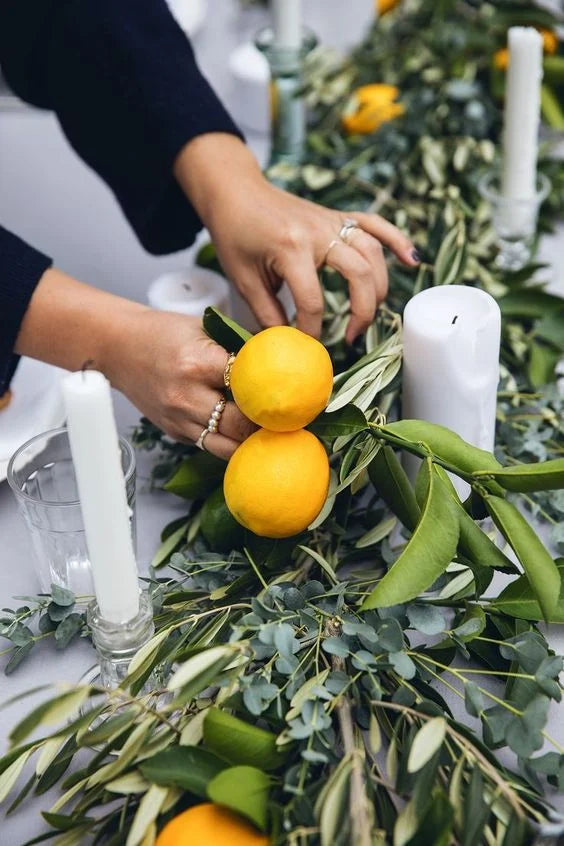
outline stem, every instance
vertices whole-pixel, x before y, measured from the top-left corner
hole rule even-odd
[[[351,787],[349,795],[349,811],[351,823],[351,842],[358,846],[371,846],[372,842],[371,832],[372,828],[369,802],[366,790],[366,785],[364,773],[364,753],[357,746],[355,742],[354,729],[350,699],[346,696],[341,695],[336,706],[345,755],[350,756],[352,764],[351,777]],[[341,632],[341,623],[337,620],[330,620],[326,625],[325,631],[327,636],[338,636]],[[332,656],[332,666],[334,671],[343,671],[346,665],[344,659]]]

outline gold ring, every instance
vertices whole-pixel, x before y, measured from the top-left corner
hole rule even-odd
[[[230,388],[231,374],[231,370],[234,362],[236,358],[236,353],[231,352],[228,357],[224,370],[223,377],[225,386],[228,390]]]
[[[327,262],[327,260],[329,253],[333,247],[339,244],[339,240],[337,239],[333,239],[330,243],[325,253],[322,264],[325,265]]]

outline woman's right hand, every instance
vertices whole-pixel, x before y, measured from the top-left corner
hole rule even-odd
[[[185,442],[196,442],[205,427],[216,403],[224,395],[224,371],[229,352],[208,337],[203,330],[199,319],[173,313],[143,309],[133,312],[119,345],[107,352],[104,369],[112,384],[124,393],[144,415],[174,439]],[[240,443],[256,429],[232,401],[227,403],[219,421],[219,431],[205,436],[205,450],[227,460]]]

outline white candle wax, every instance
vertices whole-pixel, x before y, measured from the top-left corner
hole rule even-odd
[[[102,618],[114,623],[125,622],[134,618],[139,613],[139,586],[130,526],[129,511],[109,383],[102,373],[89,370],[70,374],[62,380],[62,389],[66,411],[70,445],[76,477],[96,597]]]
[[[490,295],[478,289],[462,286],[450,285],[427,289],[411,299],[405,308],[403,333],[404,347],[402,417],[420,419],[448,427],[470,443],[490,452],[494,448],[497,387],[499,379],[499,356],[501,319],[499,307]],[[415,457],[405,454],[404,461],[408,474],[413,482],[421,461]],[[470,488],[456,476],[452,478],[458,492],[464,499]]]
[[[301,46],[302,40],[302,29],[301,0],[272,0],[271,4],[273,33],[275,46],[281,48],[295,49]]]
[[[506,198],[517,199],[532,199],[536,193],[536,174],[538,147],[538,135],[540,116],[540,93],[542,74],[543,41],[539,32],[531,27],[511,27],[508,33],[509,64],[507,70],[504,121],[503,148],[502,193]]]
[[[154,281],[150,286],[147,292],[148,301],[152,308],[180,313],[201,318],[206,308],[213,306],[225,313],[229,313],[229,286],[225,279],[217,273],[205,268],[195,266],[183,271],[173,272],[165,274]]]

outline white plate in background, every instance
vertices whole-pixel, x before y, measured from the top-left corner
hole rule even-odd
[[[24,443],[39,433],[61,426],[64,422],[65,418],[60,382],[66,371],[33,359],[23,357],[20,362],[11,384],[12,398],[8,406],[0,412],[0,482],[6,478],[8,464],[11,455]]]

